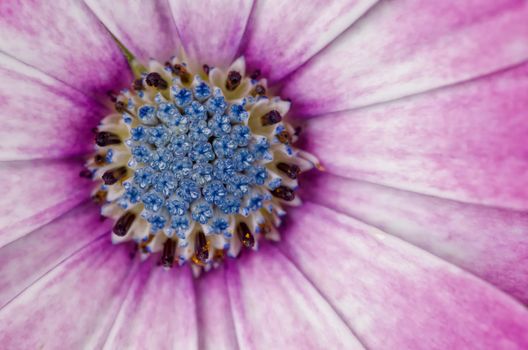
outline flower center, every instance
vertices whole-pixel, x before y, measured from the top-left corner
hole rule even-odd
[[[116,112],[103,119],[95,134],[96,152],[86,165],[98,185],[93,198],[102,205],[102,214],[115,220],[111,235],[114,242],[135,240],[142,254],[161,252],[161,264],[170,268],[176,260],[180,265],[189,261],[196,268],[216,266],[226,255],[233,257],[238,255],[242,247],[256,249],[261,236],[271,239],[279,239],[277,229],[284,214],[283,204],[295,205],[300,203],[295,194],[298,174],[313,167],[316,161],[312,156],[293,147],[296,137],[293,127],[284,121],[291,103],[269,95],[265,79],[259,79],[258,72],[246,77],[244,59],[236,60],[227,71],[205,65],[194,71],[183,62],[175,58],[164,65],[152,60],[147,71],[119,96],[113,98]]]

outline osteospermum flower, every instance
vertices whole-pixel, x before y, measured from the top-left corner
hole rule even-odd
[[[338,348],[399,349],[528,349],[528,122],[528,4],[522,0],[410,1],[343,0],[337,1],[25,1],[0,1],[0,175],[3,191],[0,201],[0,344],[7,349],[63,348],[300,349]]]

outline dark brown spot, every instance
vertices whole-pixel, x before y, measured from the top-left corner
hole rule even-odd
[[[190,75],[186,68],[183,65],[179,64],[175,64],[173,68],[174,68],[174,74],[180,77],[180,79],[184,84],[188,84],[190,81],[191,76]]]
[[[134,90],[139,91],[144,89],[143,83],[143,79],[139,78],[134,81],[133,86]]]
[[[168,85],[168,83],[163,79],[159,73],[155,72],[151,72],[146,76],[145,81],[148,86],[154,87],[162,90],[167,89]]]
[[[101,166],[105,164],[106,162],[106,160],[104,156],[100,154],[96,154],[94,157],[94,163],[99,166]]]
[[[299,173],[300,173],[300,169],[298,165],[294,164],[289,164],[281,162],[277,164],[277,168],[286,174],[289,178],[294,179],[296,179]]]
[[[126,175],[127,171],[126,167],[120,167],[112,169],[106,171],[102,176],[103,181],[106,185],[110,185],[115,184],[115,183]]]
[[[110,145],[120,144],[121,142],[120,138],[115,134],[110,132],[102,131],[103,132],[98,132],[95,136],[95,141],[97,145],[102,147]]]
[[[113,233],[120,237],[121,237],[125,236],[133,223],[135,219],[136,215],[130,212],[127,212],[119,218],[113,228]]]
[[[198,261],[204,264],[205,264],[209,256],[209,248],[208,243],[204,234],[202,231],[199,231],[196,236],[195,241],[195,255]]]
[[[107,192],[102,190],[98,190],[92,197],[92,200],[97,204],[101,205],[102,204],[106,201]]]
[[[272,110],[261,117],[261,122],[263,126],[267,126],[275,124],[281,121],[283,119],[282,118],[279,112],[275,110]]]
[[[286,201],[291,201],[295,199],[295,194],[293,190],[287,187],[283,186],[280,186],[271,191],[271,194],[276,197],[280,198]]]
[[[171,239],[166,239],[168,240],[164,243],[163,250],[161,257],[161,264],[165,267],[169,268],[173,266],[175,255],[176,246],[176,242],[175,241]]]
[[[262,72],[258,69],[257,69],[251,73],[250,78],[254,80],[258,79],[260,77],[261,73]]]
[[[242,77],[240,73],[236,71],[230,71],[228,74],[226,81],[226,88],[228,91],[232,91],[236,89],[240,84],[242,79]]]
[[[294,133],[296,136],[300,135],[301,131],[302,133],[302,128],[301,126],[297,126],[296,128],[295,126]]]
[[[266,90],[263,85],[257,84],[254,89],[254,94],[257,95],[264,95],[266,94]]]
[[[113,91],[107,91],[107,95],[111,101],[115,103],[117,101],[117,97]]]
[[[115,104],[115,108],[118,113],[122,113],[126,111],[127,111],[127,109],[125,103],[122,101],[116,101]]]
[[[92,179],[92,172],[88,169],[83,169],[79,174],[79,176],[83,178]]]
[[[202,67],[204,72],[208,75],[210,71],[210,67],[206,64],[205,63]]]
[[[275,135],[276,136],[280,143],[286,144],[291,143],[291,135],[285,130],[284,130]]]
[[[252,248],[255,242],[254,243],[254,238],[249,228],[246,223],[242,222],[238,225],[237,230],[237,234],[243,246],[247,248]]]
[[[170,70],[171,73],[174,73],[174,70],[171,63],[167,61],[168,62],[165,62],[164,66],[169,70]]]

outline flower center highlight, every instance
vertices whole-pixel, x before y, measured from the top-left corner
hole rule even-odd
[[[175,58],[164,65],[152,60],[148,68],[131,86],[112,99],[115,105],[115,112],[104,118],[96,130],[96,152],[87,162],[88,171],[82,173],[98,182],[92,198],[102,205],[102,214],[115,220],[112,232],[113,243],[134,240],[143,256],[160,252],[162,266],[172,267],[175,261],[181,265],[189,261],[196,271],[218,265],[226,255],[236,258],[242,247],[257,249],[260,236],[275,240],[279,238],[277,229],[285,212],[283,204],[296,205],[301,203],[295,194],[298,175],[318,164],[312,155],[292,147],[297,138],[293,127],[284,121],[291,103],[269,95],[265,79],[260,79],[258,71],[246,77],[244,58],[239,58],[226,70],[206,66],[193,69],[182,60]]]

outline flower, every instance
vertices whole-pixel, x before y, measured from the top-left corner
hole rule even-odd
[[[234,348],[253,349],[370,348],[374,349],[527,348],[528,168],[528,42],[527,3],[521,0],[441,1],[209,1],[52,1],[48,2],[4,0],[0,4],[0,178],[4,188],[0,203],[0,339],[4,348]],[[130,244],[112,245],[108,236],[114,222],[100,219],[99,207],[89,200],[92,183],[78,175],[93,147],[92,128],[112,110],[106,92],[118,90],[134,81],[132,73],[113,36],[142,62],[168,59],[181,47],[194,59],[214,67],[228,67],[238,56],[244,56],[249,71],[259,70],[281,97],[292,99],[291,115],[301,127],[301,148],[317,156],[327,171],[304,173],[299,190],[305,204],[288,210],[287,224],[280,227],[282,242],[262,245],[257,253],[246,253],[195,279],[188,268],[161,269],[153,258],[140,262]]]

